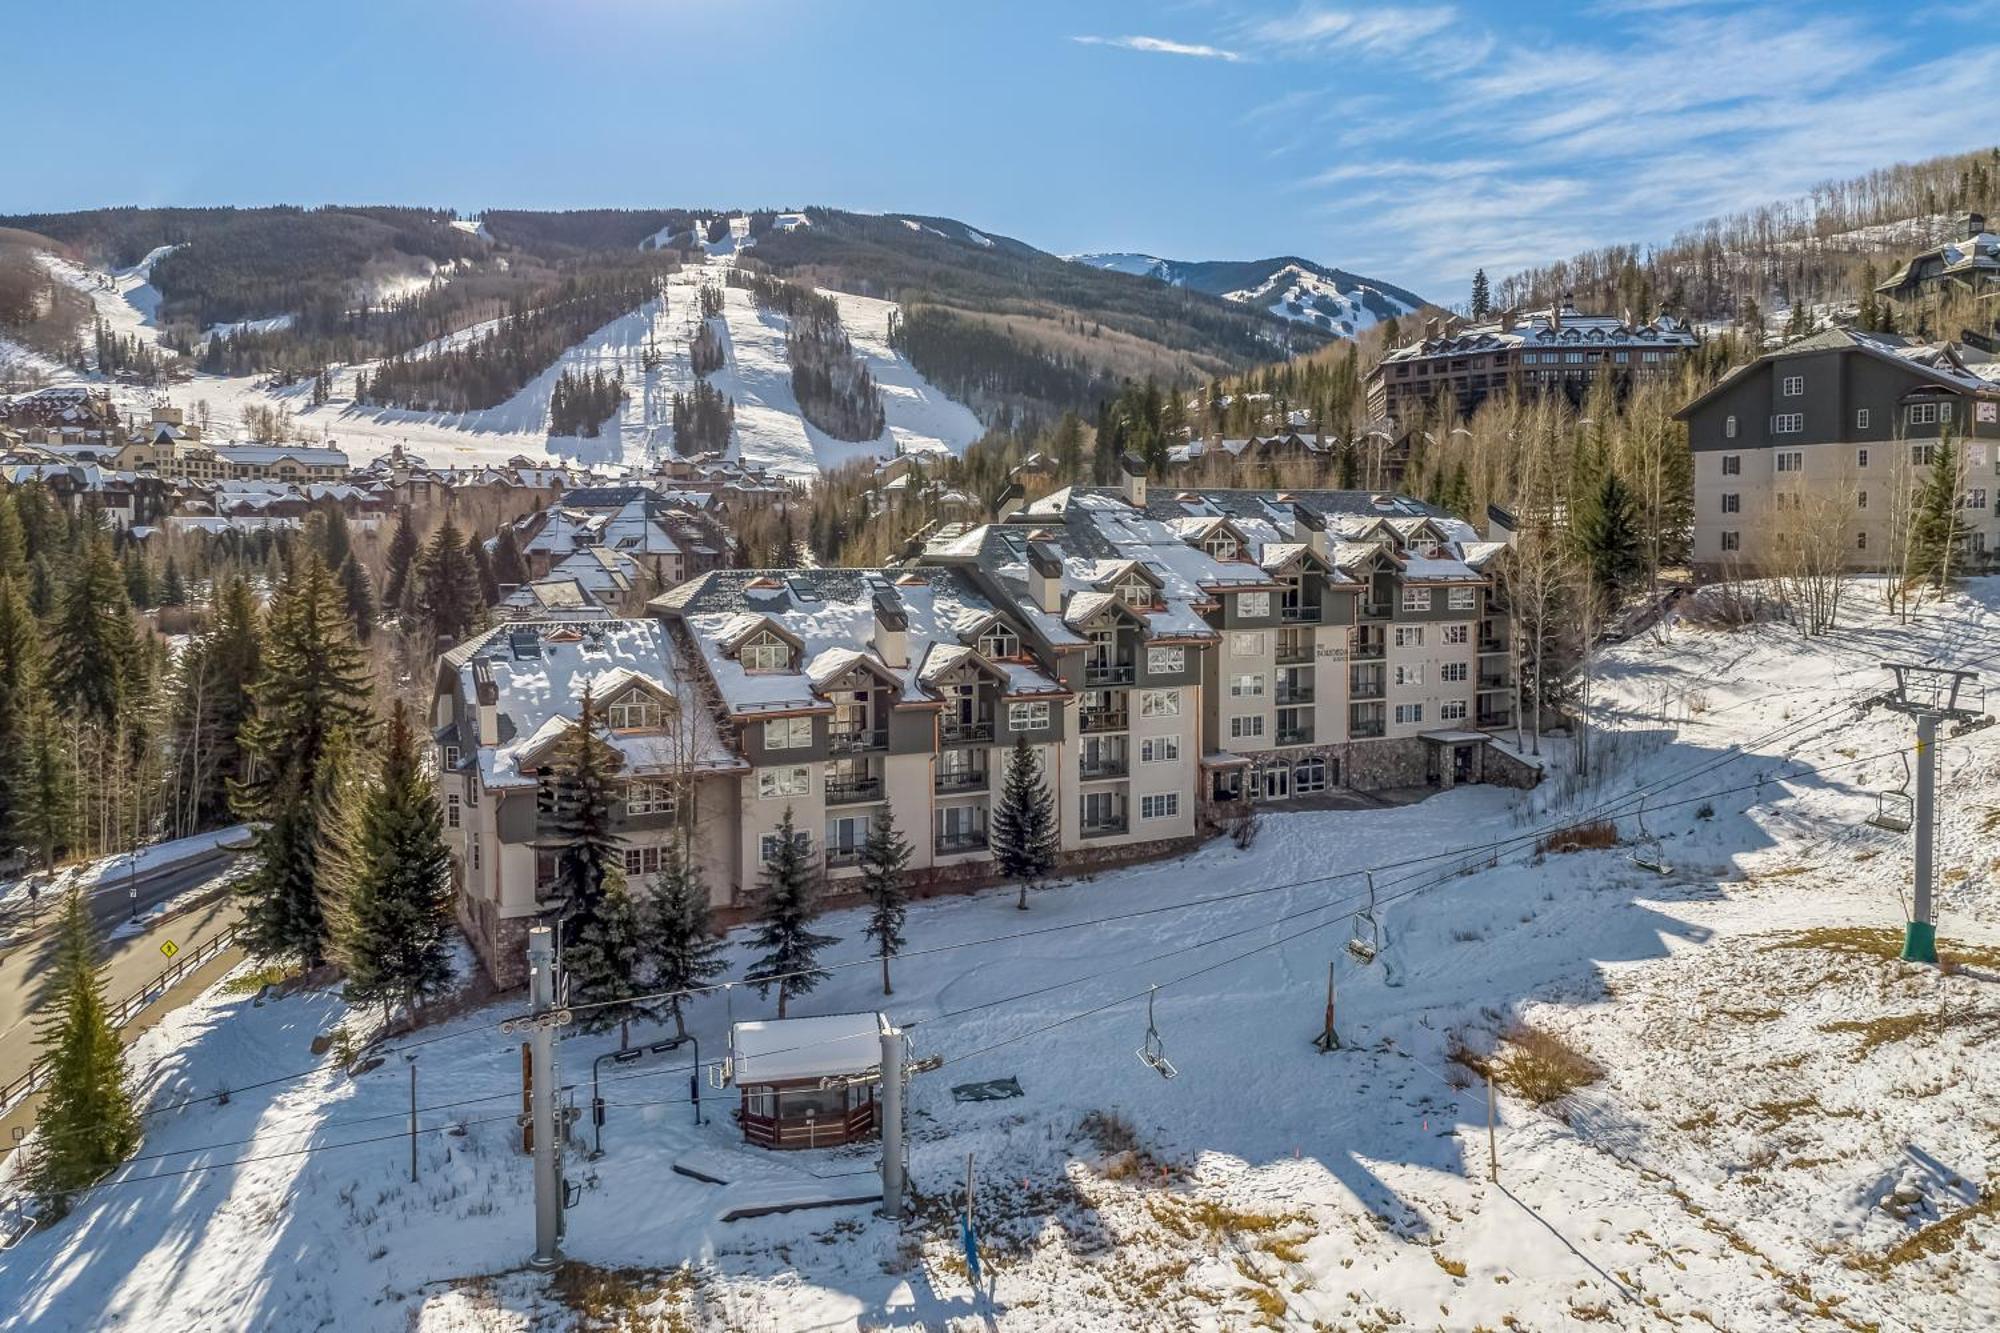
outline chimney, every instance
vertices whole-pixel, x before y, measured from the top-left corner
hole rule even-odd
[[[906,610],[898,595],[892,589],[884,588],[877,591],[872,598],[875,622],[873,646],[886,667],[901,669],[908,666],[908,619]]]
[[[1325,518],[1301,503],[1294,502],[1292,509],[1295,525],[1295,531],[1314,555],[1324,560],[1330,559],[1330,549]]]
[[[1004,523],[1023,507],[1025,494],[1023,487],[1018,483],[1012,483],[1001,493],[996,506],[996,515],[997,521]]]
[[[1568,293],[1564,293],[1559,299],[1552,301],[1550,312],[1550,331],[1560,331],[1563,312],[1568,303],[1570,298]]]
[[[1129,451],[1121,456],[1120,464],[1125,479],[1124,486],[1126,498],[1136,507],[1144,508],[1146,501],[1147,476],[1144,462]]]
[[[1501,332],[1505,333],[1510,332],[1514,329],[1517,316],[1516,312],[1512,307],[1500,312],[1499,317],[1499,324]]]
[[[1975,238],[1986,231],[1986,219],[1983,214],[1976,212],[1968,212],[1965,216],[1965,235],[1967,239]]]
[[[1026,553],[1029,570],[1028,584],[1031,597],[1035,605],[1044,612],[1060,615],[1062,608],[1061,580],[1063,564],[1060,552],[1048,541],[1036,537],[1027,544]]]
[[[1511,546],[1514,542],[1518,524],[1516,517],[1510,511],[1489,503],[1487,507],[1487,541],[1504,543]]]
[[[482,658],[474,661],[475,700],[477,709],[478,742],[482,747],[499,744],[497,706],[498,693],[489,662]]]

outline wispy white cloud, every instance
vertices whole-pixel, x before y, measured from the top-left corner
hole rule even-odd
[[[1111,47],[1141,52],[1211,59],[1234,63],[1243,61],[1244,56],[1236,51],[1205,44],[1182,42],[1164,38],[1142,35],[1110,36],[1081,35],[1071,38],[1075,43]]]
[[[1340,8],[1307,4],[1287,16],[1253,21],[1245,31],[1257,43],[1299,54],[1345,51],[1378,54],[1409,52],[1456,25],[1458,12],[1449,6],[1374,6],[1366,9]]]

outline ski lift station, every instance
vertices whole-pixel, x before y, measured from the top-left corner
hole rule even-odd
[[[883,1052],[883,1035],[890,1030],[887,1018],[877,1011],[740,1022],[731,1025],[729,1078],[740,1091],[739,1123],[745,1142],[772,1149],[803,1149],[831,1147],[873,1138],[880,1128],[877,1096]]]

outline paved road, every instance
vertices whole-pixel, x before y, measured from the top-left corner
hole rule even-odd
[[[139,878],[138,910],[187,894],[199,905],[106,940],[104,977],[107,1001],[115,1004],[151,981],[171,964],[159,947],[169,939],[185,950],[228,928],[241,911],[221,882],[233,858],[221,851]],[[25,1073],[36,1058],[34,1014],[53,954],[53,901],[44,893],[38,923],[26,918],[0,924],[0,1088]],[[90,899],[101,937],[110,937],[133,911],[125,880],[99,886]]]

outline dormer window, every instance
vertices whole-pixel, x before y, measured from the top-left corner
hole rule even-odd
[[[756,672],[781,672],[789,669],[791,657],[790,646],[767,629],[754,635],[743,644],[739,652],[739,659],[746,670]]]
[[[661,726],[662,710],[658,701],[634,692],[607,708],[607,717],[610,728],[615,731],[636,730],[655,730]]]
[[[1218,560],[1235,560],[1238,556],[1239,546],[1233,538],[1226,536],[1214,536],[1205,541],[1202,548],[1207,555]]]
[[[984,656],[991,659],[1011,659],[1021,657],[1021,643],[1019,637],[1005,625],[995,624],[982,633],[978,641],[978,651]]]
[[[1125,580],[1118,585],[1117,595],[1126,606],[1136,609],[1149,609],[1154,603],[1154,590],[1145,580],[1134,577]]]

